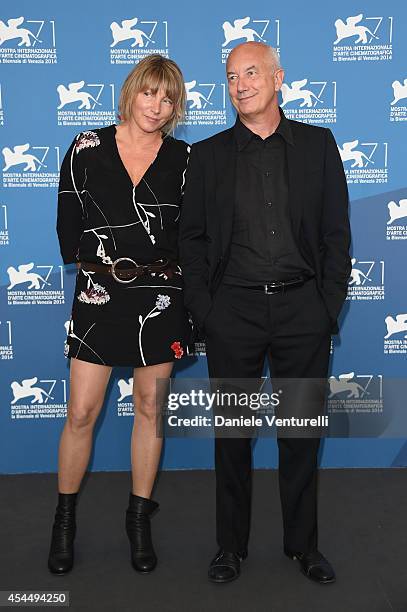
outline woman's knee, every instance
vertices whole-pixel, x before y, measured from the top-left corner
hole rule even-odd
[[[98,407],[91,405],[82,405],[75,403],[71,403],[73,404],[69,404],[67,418],[68,423],[72,430],[77,431],[81,431],[85,430],[92,429],[95,423],[97,416],[98,411]]]
[[[138,415],[144,419],[147,419],[148,421],[155,422],[160,414],[161,406],[158,405],[157,399],[155,394],[150,394],[134,393],[134,403],[135,415]]]

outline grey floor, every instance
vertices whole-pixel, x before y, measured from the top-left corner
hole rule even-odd
[[[237,581],[222,586],[208,583],[206,576],[208,562],[216,551],[214,536],[214,473],[209,471],[164,472],[160,475],[155,496],[162,507],[153,520],[153,535],[159,561],[156,571],[149,575],[138,575],[130,566],[128,545],[124,529],[124,517],[130,482],[128,473],[93,473],[86,479],[78,506],[78,530],[76,542],[76,562],[73,571],[65,576],[53,576],[48,573],[46,562],[56,497],[56,475],[33,475],[1,476],[0,541],[0,590],[65,590],[70,592],[71,610],[157,612],[197,612],[210,610],[260,612],[370,612],[407,611],[407,528],[406,523],[407,493],[405,468],[382,470],[325,470],[320,472],[319,503],[320,525],[320,549],[336,568],[337,582],[331,586],[314,584],[301,575],[296,563],[283,556],[281,546],[281,517],[278,498],[277,472],[273,471],[256,471],[254,477],[254,496],[249,556],[242,566],[242,575]]]

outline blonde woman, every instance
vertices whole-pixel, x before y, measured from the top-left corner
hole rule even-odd
[[[179,213],[189,149],[185,142],[174,139],[170,134],[183,115],[185,104],[185,91],[182,73],[174,62],[159,55],[151,55],[140,62],[129,74],[122,88],[119,105],[120,124],[77,134],[62,163],[59,191],[57,230],[64,264],[77,263],[78,269],[71,319],[68,328],[66,354],[70,359],[70,393],[67,418],[60,440],[58,481],[59,495],[48,562],[51,573],[67,573],[73,567],[76,499],[91,453],[94,426],[103,404],[106,389],[113,366],[130,366],[134,368],[133,397],[135,413],[131,442],[132,487],[126,516],[126,529],[130,542],[132,565],[138,572],[153,571],[157,561],[151,540],[150,516],[159,506],[151,497],[161,452],[162,440],[157,434],[157,414],[162,398],[157,396],[156,379],[169,379],[174,363],[186,353],[186,343],[190,332],[187,314],[183,305],[183,283],[178,261],[177,241]]]

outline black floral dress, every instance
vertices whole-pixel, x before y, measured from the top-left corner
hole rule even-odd
[[[84,262],[109,265],[119,258],[130,258],[124,262],[124,268],[132,268],[134,264],[146,264],[162,259],[177,261],[177,228],[189,149],[187,143],[165,136],[156,158],[137,185],[133,184],[120,158],[115,139],[116,125],[80,133],[74,140],[65,157],[61,169],[58,199],[57,228],[63,263]],[[183,304],[183,283],[181,270],[177,265],[172,275],[158,272],[142,276],[127,284],[121,284],[110,275],[78,269],[71,318],[67,331],[66,356],[103,365],[141,367],[180,359],[187,351],[187,344],[190,334],[190,325]]]

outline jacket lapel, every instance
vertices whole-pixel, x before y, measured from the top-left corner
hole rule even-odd
[[[222,252],[225,253],[230,243],[233,225],[235,199],[236,185],[236,149],[232,129],[224,134],[222,146],[214,148],[215,156],[215,163],[217,175],[216,186],[216,203],[217,213],[219,216],[222,247]]]
[[[295,125],[292,121],[291,126],[293,131],[294,141],[294,145],[287,144],[286,148],[287,154],[288,178],[289,198],[289,210],[294,236],[298,237],[300,227],[304,197],[305,181],[305,149],[299,139],[298,133],[295,129]]]

